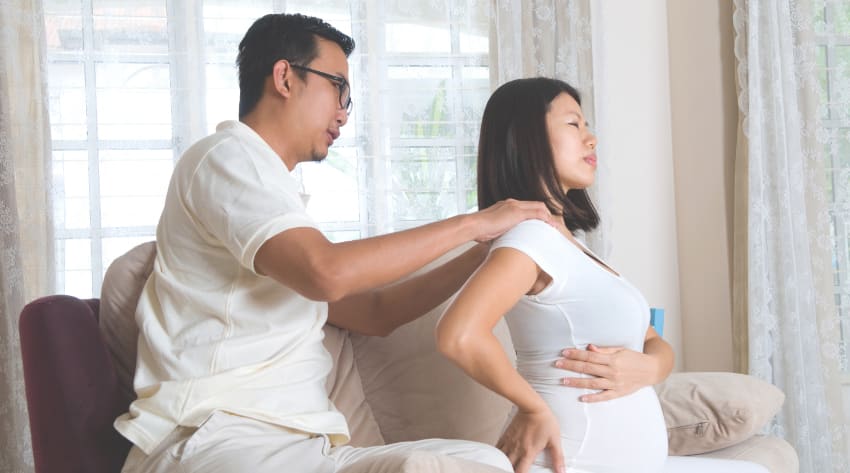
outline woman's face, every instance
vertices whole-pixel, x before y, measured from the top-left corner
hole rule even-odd
[[[594,183],[597,160],[594,150],[597,142],[595,137],[589,130],[579,105],[568,93],[560,93],[551,103],[546,116],[547,127],[554,160],[555,169],[558,175],[559,181],[564,191],[572,189],[585,189]]]

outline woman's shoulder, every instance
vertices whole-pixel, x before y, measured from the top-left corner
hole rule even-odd
[[[536,219],[531,219],[519,223],[494,241],[491,247],[493,249],[504,247],[514,248],[522,251],[530,255],[535,260],[554,251],[559,251],[564,240],[559,231],[547,223]]]
[[[518,224],[493,242],[491,246],[491,252],[504,247],[519,251],[527,256],[541,269],[551,276],[561,276],[557,263],[564,253],[564,246],[565,239],[557,229],[547,223],[540,220],[527,220]]]
[[[529,219],[519,223],[499,237],[496,241],[506,241],[519,240],[521,241],[546,239],[561,236],[557,229],[542,220],[536,219]]]

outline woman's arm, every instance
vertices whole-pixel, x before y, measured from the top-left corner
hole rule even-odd
[[[436,333],[438,349],[476,381],[513,402],[518,407],[518,413],[499,445],[509,457],[518,473],[527,471],[537,454],[545,448],[550,448],[556,471],[564,471],[558,423],[545,402],[513,367],[502,346],[491,331],[503,316],[537,281],[540,271],[535,262],[522,252],[507,247],[494,250],[466,284],[438,323]]]
[[[594,376],[593,378],[564,378],[563,383],[572,387],[600,390],[596,393],[582,396],[580,399],[585,402],[599,402],[625,396],[643,387],[659,383],[667,377],[673,368],[674,354],[671,346],[659,336],[653,328],[649,327],[646,334],[643,353],[638,352],[621,347],[598,347],[590,344],[586,350],[574,349],[563,350],[564,358],[555,363],[557,367]]]

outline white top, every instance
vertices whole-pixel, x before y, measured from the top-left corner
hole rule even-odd
[[[317,227],[305,212],[298,186],[282,161],[260,136],[239,121],[220,123],[216,133],[190,147],[175,166],[157,233],[157,255],[152,273],[145,286],[135,314],[140,331],[134,387],[139,398],[114,422],[117,430],[148,454],[177,426],[200,426],[215,409],[311,433],[328,434],[335,444],[348,442],[347,422],[329,400],[324,383],[333,363],[322,342],[328,304],[307,299],[254,269],[254,258],[261,245],[276,234],[295,227]]]
[[[559,420],[567,471],[596,472],[658,472],[664,464],[667,453],[666,427],[657,397],[652,387],[646,387],[621,398],[595,403],[582,403],[577,398],[592,391],[559,385],[562,377],[585,377],[553,367],[562,349],[573,347],[584,349],[591,343],[598,346],[622,346],[642,353],[650,315],[648,304],[638,290],[623,278],[609,271],[585,253],[590,251],[576,246],[550,225],[537,220],[526,220],[493,242],[492,249],[510,247],[523,252],[552,278],[552,282],[536,295],[522,297],[505,316],[516,352],[518,371],[543,398]],[[551,466],[544,453],[535,462],[541,466]]]

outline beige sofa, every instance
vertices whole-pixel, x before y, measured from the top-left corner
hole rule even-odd
[[[509,403],[471,380],[435,350],[433,327],[445,306],[439,306],[421,318],[399,329],[386,338],[360,336],[332,326],[325,327],[325,344],[336,363],[327,383],[331,399],[349,421],[354,446],[365,446],[434,437],[468,439],[494,444],[510,411]],[[784,396],[777,388],[748,376],[729,373],[675,373],[657,388],[666,420],[671,455],[697,454],[708,457],[746,460],[762,464],[772,473],[798,473],[798,460],[794,449],[784,440],[758,433],[782,405]],[[150,272],[155,252],[155,243],[149,242],[135,248],[115,261],[107,271],[101,296],[101,329],[114,360],[122,385],[130,391],[134,366],[137,333],[132,316],[142,285]],[[430,472],[490,472],[495,470],[460,460],[421,452],[407,458],[386,456],[359,463],[346,472],[390,473],[395,472],[425,473]],[[506,326],[502,323],[495,330],[508,353],[513,353]]]

